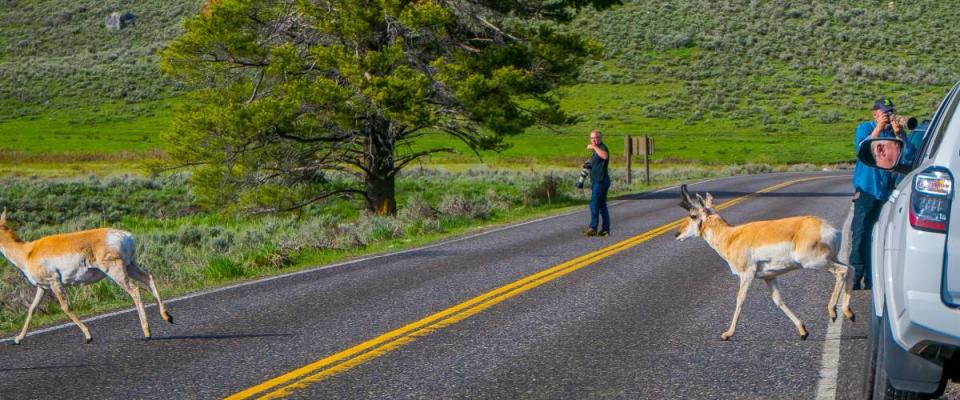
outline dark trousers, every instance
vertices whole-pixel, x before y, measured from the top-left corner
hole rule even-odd
[[[598,226],[598,217],[602,217],[603,222],[601,230],[608,231],[610,230],[610,219],[607,204],[607,195],[610,185],[610,179],[606,179],[598,182],[592,182],[592,194],[590,204],[591,218],[589,228],[596,230]]]
[[[879,214],[884,202],[864,193],[859,193],[859,197],[854,202],[854,211],[851,228],[852,241],[851,246],[850,263],[855,272],[854,278],[855,286],[859,286],[859,281],[863,279],[863,289],[872,289],[871,274],[871,241],[872,230],[879,217]]]

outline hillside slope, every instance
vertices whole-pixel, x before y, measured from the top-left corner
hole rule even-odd
[[[87,99],[95,101],[124,100],[135,102],[163,98],[173,90],[172,83],[159,75],[156,52],[182,31],[181,21],[184,16],[199,10],[201,0],[151,0],[108,2],[93,0],[1,0],[0,5],[0,99],[7,105],[32,105],[52,100]],[[105,20],[113,11],[130,12],[136,16],[135,25],[119,30],[107,30]],[[12,110],[4,107],[2,115],[9,115]]]
[[[954,39],[960,34],[960,10],[945,1],[837,1],[823,2],[686,0],[681,2],[659,1],[633,1],[612,12],[585,14],[576,29],[594,37],[606,46],[607,59],[588,66],[583,77],[585,81],[620,83],[679,83],[675,89],[648,99],[647,115],[662,118],[679,118],[692,122],[712,117],[763,125],[773,131],[788,128],[799,119],[814,118],[826,123],[837,121],[851,111],[862,113],[872,99],[884,94],[891,95],[903,111],[919,112],[935,107],[946,87],[960,77],[960,46]]]
[[[594,38],[606,47],[605,58],[586,65],[581,78],[590,90],[568,89],[565,106],[578,112],[583,121],[575,132],[586,126],[615,127],[634,132],[650,126],[664,133],[681,131],[685,134],[788,135],[817,131],[823,134],[850,131],[875,96],[891,95],[902,112],[928,114],[960,74],[958,43],[950,39],[960,36],[960,10],[945,1],[835,1],[797,2],[779,1],[637,0],[604,12],[586,11],[569,28]],[[20,141],[0,143],[0,148],[26,149],[42,137],[46,147],[95,151],[156,148],[155,134],[165,127],[173,106],[183,89],[158,73],[156,52],[181,32],[181,20],[199,10],[203,0],[145,0],[102,3],[95,0],[0,0],[0,134]],[[128,11],[138,16],[134,26],[117,31],[106,30],[105,19],[112,11]],[[604,112],[610,99],[597,99],[597,93],[620,92],[615,101],[620,108]],[[559,132],[573,134],[570,127]]]

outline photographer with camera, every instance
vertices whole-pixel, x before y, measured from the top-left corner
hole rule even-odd
[[[610,228],[610,219],[607,204],[607,195],[611,182],[608,171],[609,157],[609,151],[606,145],[602,141],[602,135],[600,131],[595,129],[590,134],[590,144],[585,148],[592,151],[591,159],[589,163],[590,172],[589,174],[592,188],[590,205],[591,217],[589,228],[584,231],[585,236],[608,236]],[[598,230],[598,217],[602,217],[602,229]]]
[[[871,274],[871,262],[869,253],[872,229],[879,216],[880,209],[893,190],[893,174],[885,170],[868,166],[858,160],[855,167],[853,182],[855,188],[853,217],[851,228],[852,237],[851,250],[849,261],[855,272],[853,290],[872,289]],[[856,131],[855,149],[859,151],[861,143],[868,139],[884,137],[897,138],[906,141],[904,123],[907,119],[895,114],[894,106],[891,100],[882,98],[875,102],[872,111],[874,120],[860,123]]]

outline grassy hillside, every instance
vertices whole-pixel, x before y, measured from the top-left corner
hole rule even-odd
[[[200,10],[201,0],[140,0],[136,1],[58,0],[0,0],[0,106],[0,119],[29,115],[68,105],[87,105],[120,101],[131,103],[167,98],[178,90],[174,84],[159,75],[156,52],[182,32],[181,19]],[[105,20],[113,11],[130,12],[137,17],[133,26],[112,32],[105,27]]]
[[[686,0],[681,2],[657,1],[634,1],[616,10],[582,15],[576,29],[594,37],[606,47],[607,58],[586,67],[583,79],[589,82],[626,83],[664,85],[664,91],[642,99],[644,116],[698,124],[709,119],[733,120],[739,126],[760,126],[767,132],[797,131],[805,119],[832,124],[868,107],[870,100],[884,94],[892,97],[902,111],[918,112],[934,108],[947,88],[960,76],[960,46],[952,39],[960,33],[960,10],[948,3],[932,1],[892,1],[768,2]]]
[[[563,106],[581,119],[577,125],[555,129],[536,128],[512,140],[514,147],[501,154],[484,154],[484,160],[496,163],[540,162],[570,164],[583,157],[583,140],[591,127],[604,129],[615,152],[620,150],[623,134],[652,134],[658,138],[658,161],[742,163],[844,162],[853,159],[851,135],[857,121],[866,117],[870,100],[882,94],[893,96],[901,112],[928,114],[960,74],[958,43],[949,39],[960,36],[960,11],[946,2],[893,2],[884,1],[752,2],[691,0],[677,1],[632,1],[620,7],[600,13],[587,11],[569,28],[600,41],[607,49],[604,58],[584,66],[581,85],[566,88]],[[156,51],[181,32],[180,21],[200,9],[201,0],[153,0],[100,2],[95,0],[0,0],[0,138],[0,163],[34,160],[41,163],[116,160],[127,162],[141,157],[137,154],[159,147],[156,134],[165,128],[183,89],[158,74]],[[130,11],[138,17],[134,26],[118,31],[107,31],[103,20],[113,11]],[[477,159],[462,148],[463,155],[434,157],[433,162],[470,162]],[[449,143],[448,137],[435,137],[428,141]]]
[[[157,52],[182,31],[181,19],[200,9],[201,0],[149,0],[104,2],[93,0],[0,0],[0,139],[0,163],[20,163],[27,161],[58,163],[109,159],[126,162],[140,157],[137,153],[157,148],[156,134],[169,122],[172,99],[182,93],[177,85],[159,75]],[[108,30],[105,26],[106,17],[115,11],[131,11],[137,18],[133,26],[119,31]],[[44,153],[32,159],[22,153]],[[118,152],[126,155],[104,155]],[[71,153],[71,157],[63,157],[63,153]]]

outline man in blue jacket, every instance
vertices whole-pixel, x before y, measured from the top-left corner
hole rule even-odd
[[[872,229],[878,218],[882,206],[893,190],[893,174],[888,171],[868,166],[857,160],[852,182],[855,189],[853,218],[851,228],[852,236],[850,263],[855,273],[853,290],[872,289],[870,250]],[[894,112],[893,102],[888,99],[882,98],[873,105],[873,121],[861,122],[856,131],[856,148],[858,152],[862,142],[871,138],[886,137],[906,140],[904,128],[895,121],[889,121],[889,115]]]

